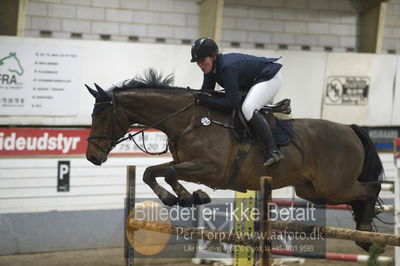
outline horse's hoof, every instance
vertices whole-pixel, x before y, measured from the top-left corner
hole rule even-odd
[[[360,224],[356,226],[356,229],[362,231],[371,232],[372,230],[372,225],[370,224]],[[369,252],[369,250],[373,243],[363,242],[356,241],[356,244],[364,250],[364,251]]]
[[[194,202],[197,205],[201,205],[206,204],[211,202],[211,198],[203,191],[199,189],[199,190],[193,192]]]
[[[364,251],[369,252],[369,250],[372,245],[372,243],[362,242],[360,242],[356,241],[356,245],[357,245],[363,249]]]
[[[169,193],[168,194],[162,197],[160,197],[160,198],[164,205],[171,207],[175,205],[177,205],[178,201],[178,198],[173,195],[174,194]]]
[[[190,197],[179,197],[178,200],[179,206],[184,207],[191,207],[194,203],[194,199],[190,194]]]
[[[175,196],[174,198],[170,198],[164,199],[162,201],[164,205],[171,207],[177,205],[178,201],[178,200]]]

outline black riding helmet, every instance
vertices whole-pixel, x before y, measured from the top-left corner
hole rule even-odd
[[[218,47],[214,40],[213,40],[209,38],[200,38],[193,42],[191,50],[191,53],[192,57],[191,62],[196,62],[201,60],[208,56],[210,56],[218,53],[219,48]]]

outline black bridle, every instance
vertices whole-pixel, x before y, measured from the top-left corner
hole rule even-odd
[[[163,151],[155,153],[148,151],[145,144],[144,132],[150,128],[154,128],[164,122],[179,114],[180,113],[185,111],[195,104],[194,101],[188,105],[182,108],[149,126],[145,127],[141,130],[133,134],[128,131],[128,136],[117,139],[116,136],[116,127],[118,126],[117,109],[116,110],[117,105],[114,93],[111,92],[111,101],[96,102],[94,106],[104,105],[108,105],[112,106],[113,110],[112,117],[112,136],[104,135],[89,136],[87,139],[88,142],[94,145],[105,154],[107,154],[118,144],[126,140],[132,140],[136,146],[143,152],[152,155],[159,155],[168,152],[168,140],[165,148]],[[92,140],[96,139],[104,139],[111,140],[109,146],[109,150],[105,149]],[[142,134],[143,148],[141,148],[134,138],[137,134]]]

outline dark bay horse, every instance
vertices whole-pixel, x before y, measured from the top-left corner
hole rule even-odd
[[[131,125],[137,123],[155,128],[165,133],[168,137],[173,161],[159,165],[151,166],[145,170],[143,180],[165,204],[171,206],[178,203],[185,205],[208,203],[209,197],[203,193],[195,192],[191,194],[180,184],[178,180],[200,183],[212,188],[242,190],[259,190],[259,176],[273,176],[273,189],[289,186],[294,186],[297,195],[316,204],[350,204],[353,209],[357,230],[372,231],[371,224],[378,195],[380,191],[380,177],[383,171],[382,165],[374,145],[366,133],[356,125],[351,126],[318,119],[294,119],[295,134],[290,144],[280,148],[284,158],[275,166],[267,169],[263,168],[263,156],[261,147],[255,144],[251,146],[234,182],[226,182],[240,145],[227,129],[215,123],[209,125],[201,123],[202,118],[207,117],[222,123],[227,123],[231,115],[194,104],[196,90],[172,87],[167,84],[169,80],[154,72],[149,72],[147,79],[138,77],[105,91],[96,85],[97,91],[87,87],[96,100],[92,116],[92,124],[86,156],[94,165],[100,165],[107,160],[107,155],[111,150],[126,133]],[[172,194],[158,184],[156,177],[165,177],[166,182],[171,186],[176,195]],[[367,251],[370,245],[366,243],[358,243]]]

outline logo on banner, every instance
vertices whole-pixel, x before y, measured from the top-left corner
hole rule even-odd
[[[14,84],[15,86],[17,83],[17,76],[22,76],[24,72],[22,65],[15,52],[10,52],[9,55],[4,57],[0,58],[0,80],[1,84],[5,84],[10,85]]]
[[[332,76],[328,78],[326,91],[325,98],[325,104],[338,105],[366,105],[368,101],[368,96],[370,85],[370,77],[360,77]]]

